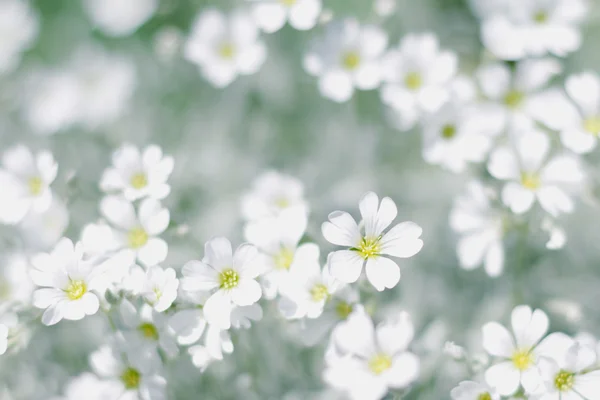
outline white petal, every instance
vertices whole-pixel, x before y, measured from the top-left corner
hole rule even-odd
[[[597,138],[593,135],[582,130],[583,129],[570,129],[562,131],[560,134],[561,141],[564,146],[576,153],[580,154],[587,153],[593,150],[597,145]]]
[[[503,326],[496,322],[490,322],[483,326],[482,330],[483,338],[483,347],[489,354],[501,357],[510,358],[515,350],[515,344],[509,331]]]
[[[573,211],[574,207],[572,199],[562,190],[555,186],[547,186],[542,188],[536,193],[540,204],[550,215],[557,216],[562,213],[569,213]]]
[[[289,13],[289,22],[292,27],[299,30],[307,30],[313,28],[316,24],[323,5],[320,0],[304,0],[299,2],[294,6],[291,9]]]
[[[485,381],[491,386],[495,388],[501,395],[506,396],[514,394],[518,389],[520,382],[520,375],[519,370],[515,369],[511,361],[502,362],[487,369],[485,373]]]
[[[510,207],[513,212],[517,214],[521,214],[529,210],[533,204],[535,197],[534,192],[525,188],[521,185],[513,182],[509,182],[503,187],[501,195],[503,203]]]
[[[255,278],[261,271],[262,266],[258,265],[260,261],[258,257],[258,251],[255,246],[248,244],[242,244],[237,248],[233,258],[233,268],[240,273],[242,277],[251,278]]]
[[[577,104],[583,111],[585,115],[592,115],[600,111],[600,80],[596,74],[589,72],[587,72],[582,74],[571,76],[566,81],[565,87],[568,94]]]
[[[493,242],[486,252],[484,267],[487,274],[491,277],[495,277],[499,276],[502,272],[504,268],[504,248],[501,240]]]
[[[140,262],[146,266],[153,266],[158,264],[162,262],[166,259],[168,252],[168,246],[166,242],[162,239],[158,238],[150,238],[146,244],[137,252],[137,257]]]
[[[209,297],[204,305],[203,312],[204,310],[204,315],[208,323],[217,327],[222,330],[229,329],[231,325],[231,311],[232,305],[229,296],[221,290],[219,290]]]
[[[549,151],[550,147],[550,142],[548,137],[545,133],[537,131],[531,131],[518,139],[517,144],[517,151],[519,155],[521,163],[521,167],[528,172],[535,172],[539,170]]]
[[[382,291],[388,288],[392,288],[396,286],[400,279],[400,269],[396,263],[390,259],[385,257],[378,256],[368,258],[366,262],[366,276],[369,281],[378,291]]]
[[[364,260],[357,252],[348,250],[335,251],[329,255],[328,263],[332,276],[341,281],[347,283],[356,282],[361,274]]]
[[[478,70],[476,75],[484,95],[490,99],[500,99],[509,91],[511,82],[510,70],[503,64],[493,64],[488,66],[483,67]]]
[[[551,159],[545,166],[541,172],[540,179],[546,184],[554,183],[565,184],[576,184],[581,182],[585,178],[579,158],[569,155],[560,155]]]
[[[240,279],[238,286],[231,290],[230,295],[233,303],[239,306],[247,306],[251,305],[255,303],[259,300],[262,295],[261,285],[256,281],[252,279]]]
[[[267,50],[265,45],[261,42],[258,42],[243,49],[237,57],[238,66],[237,66],[240,74],[248,75],[256,73],[260,68],[263,64],[266,58],[267,54]]]
[[[328,215],[329,222],[322,223],[322,232],[325,239],[331,243],[342,246],[354,247],[360,242],[361,238],[358,226],[356,222],[351,215],[345,212],[336,211]]]
[[[516,179],[520,178],[520,172],[518,159],[514,151],[507,147],[500,147],[491,154],[487,167],[490,174],[494,177],[501,180]]]
[[[170,219],[170,215],[169,210],[163,207],[159,201],[149,198],[142,201],[139,207],[139,219],[141,224],[149,235],[157,235],[163,232],[168,227]]]
[[[394,355],[407,349],[414,336],[414,327],[409,314],[403,311],[398,317],[392,320],[388,320],[377,327],[376,332],[377,343],[382,350],[387,354]]]
[[[397,208],[394,202],[388,197],[382,198],[380,205],[376,193],[370,192],[363,196],[359,204],[360,211],[365,225],[365,236],[370,237],[378,237],[391,223],[397,217]]]
[[[132,204],[123,198],[116,196],[107,196],[102,199],[100,203],[100,210],[104,217],[112,224],[125,230],[129,230],[137,225],[137,220],[135,210]]]
[[[210,290],[219,286],[219,276],[218,272],[206,264],[200,261],[192,260],[185,264],[182,269],[183,278],[182,279],[182,289],[188,291],[199,291]]]
[[[576,377],[575,389],[587,400],[600,400],[600,371],[594,371],[586,374],[582,375]]]
[[[532,309],[528,306],[516,306],[511,315],[511,324],[515,336],[518,348],[529,348],[538,343],[548,330],[549,322],[547,315],[542,311],[537,309],[532,312]]]
[[[318,84],[321,95],[334,101],[340,103],[348,101],[353,96],[354,89],[350,75],[344,71],[338,70],[330,70],[320,77]]]
[[[272,33],[277,31],[282,28],[286,21],[286,8],[280,3],[258,2],[254,7],[253,12],[254,17],[257,24],[261,29],[268,33]]]
[[[418,378],[420,370],[420,364],[419,359],[414,353],[406,352],[398,355],[393,358],[391,368],[384,372],[385,378],[389,386],[395,388],[403,388],[408,386]]]
[[[217,237],[205,243],[205,261],[212,267],[219,271],[223,269],[232,267],[233,263],[233,253],[230,241],[223,237]]]
[[[354,311],[345,321],[340,323],[333,333],[333,340],[342,352],[354,354],[367,358],[375,354],[375,332],[372,320],[361,307]]]
[[[420,238],[422,232],[422,228],[413,222],[407,221],[398,224],[388,231],[383,237],[380,242],[381,248],[380,253],[402,258],[408,258],[413,256],[421,250],[423,246],[423,242]]]
[[[43,324],[48,326],[53,325],[57,323],[63,319],[63,310],[64,302],[60,302],[56,304],[47,308],[43,315],[41,320]]]

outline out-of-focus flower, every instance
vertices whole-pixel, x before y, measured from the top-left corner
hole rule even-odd
[[[383,198],[380,203],[377,194],[368,191],[362,198],[359,205],[362,221],[360,227],[348,212],[336,211],[328,215],[329,221],[322,224],[322,233],[326,240],[336,245],[350,247],[346,250],[339,250],[329,254],[328,261],[331,274],[342,282],[349,283],[356,282],[360,276],[364,265],[368,281],[379,291],[396,286],[400,279],[400,270],[397,264],[386,256],[405,258],[412,257],[422,249],[423,242],[420,238],[422,230],[418,225],[412,222],[403,222],[396,225],[385,234],[383,232],[393,221],[397,215],[397,209],[395,203],[388,197]]]
[[[84,9],[92,21],[101,31],[110,36],[127,36],[131,34],[152,17],[159,5],[159,0],[129,0],[125,2],[118,0],[84,0]]]
[[[0,35],[3,39],[0,43],[0,75],[12,71],[20,62],[22,53],[26,50],[31,47],[38,34],[39,28],[39,19],[37,15],[26,1],[18,0],[2,0],[0,3]]]
[[[381,58],[387,46],[388,37],[379,27],[372,25],[361,26],[356,19],[346,19],[342,21],[334,21],[328,25],[324,36],[313,42],[303,61],[305,70],[310,74],[319,78],[319,91],[325,97],[337,102],[346,102],[352,97],[355,88],[362,90],[369,90],[377,88],[381,81]]]
[[[282,28],[287,20],[293,28],[300,30],[309,30],[315,26],[322,9],[322,0],[249,0],[253,5],[253,16],[258,26],[266,32],[271,33],[275,32]]]
[[[468,270],[476,268],[483,263],[486,273],[493,277],[500,275],[504,267],[504,248],[502,240],[504,236],[502,214],[492,207],[490,198],[486,190],[480,182],[473,181],[468,184],[466,193],[456,198],[449,218],[452,229],[461,235],[457,247],[457,253],[461,267]]]
[[[54,398],[51,400],[76,400],[84,398],[91,400],[106,400],[109,396],[113,395],[115,390],[113,385],[109,382],[100,379],[92,373],[87,372],[71,379],[66,385],[64,391],[64,395],[58,398]]]
[[[31,297],[35,287],[29,276],[30,264],[27,254],[18,253],[13,254],[8,254],[2,258],[2,263],[3,267],[0,272],[0,303],[7,304],[17,304],[22,306],[31,304]]]
[[[398,48],[390,50],[383,58],[382,65],[384,82],[381,89],[381,98],[384,103],[394,109],[399,115],[401,129],[406,130],[411,128],[417,123],[424,112],[435,112],[450,99],[450,90],[449,83],[456,73],[458,60],[454,53],[440,50],[438,40],[436,36],[430,33],[421,35],[409,34],[402,39]]]
[[[214,360],[223,360],[223,353],[229,354],[233,352],[234,348],[228,331],[224,330],[220,330],[217,326],[209,325],[206,332],[204,344],[200,345],[191,346],[188,351],[192,358],[192,363],[203,372]]]
[[[489,171],[495,178],[508,181],[503,187],[501,196],[503,201],[515,213],[519,214],[528,211],[537,199],[542,208],[552,216],[572,212],[574,207],[573,201],[566,191],[570,186],[575,188],[582,183],[584,176],[578,159],[568,154],[558,155],[548,159],[550,144],[547,135],[539,131],[530,131],[515,139],[514,148],[507,146],[499,147],[491,154],[488,166]]]
[[[8,338],[9,330],[7,326],[3,324],[0,324],[0,355],[2,355],[7,351],[8,345]]]
[[[548,233],[549,238],[545,245],[547,249],[555,250],[563,248],[567,240],[566,234],[563,228],[558,225],[551,218],[547,217],[542,221],[541,229]]]
[[[49,151],[40,151],[34,156],[28,148],[22,145],[17,145],[6,150],[2,156],[2,168],[0,168],[0,186],[2,190],[0,197],[0,223],[13,224],[20,222],[30,211],[38,213],[46,211],[50,207],[53,197],[50,186],[57,176],[58,165]]]
[[[141,293],[140,293],[149,304],[158,312],[163,312],[169,308],[176,298],[179,285],[179,281],[176,277],[175,270],[171,268],[163,269],[159,266],[148,268],[142,288]]]
[[[187,60],[197,65],[205,79],[217,87],[225,87],[235,80],[238,75],[251,75],[258,71],[266,58],[267,50],[265,45],[259,38],[259,31],[250,15],[240,12],[235,12],[229,17],[214,9],[204,10],[193,23],[191,34],[184,46],[184,55]]]
[[[53,196],[50,206],[46,211],[39,213],[28,213],[19,225],[26,243],[33,247],[37,248],[41,250],[45,250],[52,247],[62,236],[69,223],[69,214],[66,206],[57,196]]]

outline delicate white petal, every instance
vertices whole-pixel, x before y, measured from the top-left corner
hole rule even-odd
[[[364,260],[357,252],[348,250],[343,250],[330,253],[328,263],[331,274],[337,279],[343,282],[348,283],[356,282],[360,276]]]
[[[507,358],[511,357],[515,349],[515,343],[509,331],[503,326],[495,322],[490,322],[483,326],[482,330],[483,338],[483,348],[490,354],[496,356]]]
[[[422,232],[422,228],[413,222],[403,222],[398,224],[388,231],[383,237],[380,242],[381,249],[381,253],[403,258],[408,258],[413,256],[421,250],[423,246],[423,242],[420,238]]]
[[[378,291],[382,291],[388,288],[392,288],[396,286],[400,279],[400,269],[396,263],[390,259],[385,257],[378,256],[368,258],[366,262],[366,276],[369,281]]]

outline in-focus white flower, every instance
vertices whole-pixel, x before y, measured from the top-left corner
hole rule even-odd
[[[176,277],[175,269],[170,268],[164,269],[159,266],[148,268],[142,288],[141,294],[148,303],[153,306],[154,310],[158,312],[162,312],[168,309],[176,298],[180,281]]]
[[[514,147],[504,146],[495,149],[491,155],[488,164],[488,172],[497,179],[508,181],[503,187],[501,196],[503,201],[515,213],[519,214],[528,211],[532,206],[536,199],[544,210],[553,216],[573,211],[574,206],[573,201],[565,190],[572,189],[577,189],[584,179],[584,174],[577,158],[568,154],[562,154],[549,158],[550,142],[546,134],[542,132],[533,130],[523,134],[514,140]]]
[[[95,314],[99,308],[99,296],[103,293],[97,293],[105,287],[106,264],[96,265],[87,260],[83,260],[83,249],[79,242],[76,247],[68,238],[62,238],[51,253],[42,253],[32,258],[33,268],[30,273],[33,282],[42,288],[36,290],[33,294],[33,305],[38,308],[45,309],[42,320],[45,325],[53,325],[63,319],[72,320],[80,320],[86,316]]]
[[[389,389],[401,389],[407,387],[419,377],[420,363],[416,355],[407,350],[414,334],[414,328],[409,315],[403,312],[397,318],[381,323],[375,328],[371,318],[363,311],[351,315],[336,331],[332,341],[341,355],[329,360],[325,373],[325,380],[333,386],[346,391],[351,399],[362,400],[377,400],[383,398]]]
[[[304,210],[305,214],[308,213],[308,205],[304,197],[304,186],[298,179],[275,171],[268,171],[259,176],[253,184],[252,189],[242,197],[241,207],[243,216],[247,220],[258,220],[269,217],[276,217],[284,210],[291,208],[298,208]]]
[[[37,213],[45,212],[50,207],[53,195],[50,186],[57,176],[58,165],[49,151],[41,151],[34,155],[28,148],[22,145],[17,145],[6,150],[2,156],[2,165],[0,169],[0,186],[2,190],[0,197],[0,223],[9,224],[15,224],[19,222],[31,211]]]
[[[388,37],[379,27],[372,25],[361,26],[357,20],[349,18],[328,24],[324,37],[319,38],[312,44],[303,61],[304,69],[310,74],[319,78],[319,90],[321,95],[337,102],[344,102],[349,100],[354,93],[354,89],[369,90],[377,88],[381,81],[381,58],[387,46]]]
[[[311,265],[319,265],[319,247],[313,243],[306,243],[298,245],[305,232],[307,223],[307,216],[303,208],[289,208],[282,211],[278,216],[249,222],[245,227],[244,234],[247,241],[256,246],[259,250],[260,263],[264,268],[264,274],[261,278],[263,283],[265,297],[272,299],[295,271],[303,270]]]
[[[453,208],[450,213],[450,227],[461,236],[457,245],[457,253],[461,267],[468,270],[474,269],[483,263],[486,273],[493,277],[498,276],[502,273],[504,266],[504,253],[503,238],[504,234],[502,213],[492,207],[490,196],[480,182],[473,181],[468,184],[466,193],[456,198]]]
[[[159,5],[159,0],[132,0],[125,2],[118,0],[84,0],[84,9],[89,17],[96,26],[106,34],[112,36],[126,36],[131,34],[152,17]]]
[[[315,26],[322,9],[322,0],[249,0],[253,5],[253,16],[258,26],[266,32],[271,33],[275,32],[282,28],[287,20],[293,28],[300,30],[309,30]]]
[[[452,400],[500,400],[500,396],[491,388],[487,385],[483,383],[476,382],[470,381],[463,381],[456,387],[450,392]]]
[[[21,54],[30,47],[31,47],[39,31],[39,19],[37,15],[27,2],[19,0],[2,0],[0,3],[0,35],[3,39],[0,43],[0,75],[4,73],[11,72],[19,63],[21,59]]]
[[[423,242],[420,238],[422,231],[421,227],[412,222],[403,222],[396,225],[384,234],[384,230],[393,222],[397,215],[397,209],[395,203],[388,197],[383,198],[380,203],[377,195],[371,191],[364,195],[359,204],[362,221],[360,227],[348,212],[337,211],[328,215],[329,221],[322,224],[322,233],[326,240],[338,246],[347,246],[348,250],[341,250],[331,253],[328,258],[328,262],[331,274],[339,280],[345,283],[356,282],[360,276],[365,263],[366,276],[370,283],[379,291],[396,286],[400,279],[400,270],[397,264],[386,256],[405,258],[412,257],[422,249]]]
[[[205,245],[205,255],[202,261],[193,260],[185,264],[182,270],[183,277],[181,281],[182,289],[187,292],[210,291],[211,293],[203,308],[205,317],[208,323],[216,325],[221,329],[228,329],[231,325],[231,314],[233,306],[247,306],[255,303],[260,299],[262,292],[260,285],[256,280],[260,272],[256,263],[258,250],[253,246],[248,244],[241,244],[233,254],[231,243],[225,238],[219,237],[208,241]]]
[[[174,164],[173,157],[164,155],[160,147],[155,145],[149,145],[141,151],[136,147],[130,144],[124,144],[112,154],[112,166],[104,171],[100,184],[101,191],[122,193],[126,199],[131,201],[146,197],[161,199],[165,198],[170,192],[170,186],[166,183],[173,170]]]
[[[559,354],[571,345],[572,339],[561,333],[554,333],[546,336],[549,324],[548,318],[544,312],[538,309],[534,310],[527,306],[518,306],[513,310],[511,318],[512,334],[503,326],[496,322],[490,322],[483,326],[483,347],[490,355],[499,358],[485,373],[485,381],[503,396],[513,395],[521,385],[527,394],[536,391],[541,383],[539,367],[540,360],[544,357]]]
[[[384,57],[382,61],[383,77],[384,82],[381,89],[381,97],[383,102],[394,109],[398,113],[400,129],[409,130],[417,123],[424,112],[435,112],[450,99],[449,83],[456,73],[458,60],[454,53],[440,50],[437,37],[432,34],[425,34],[419,35],[409,34],[402,39],[398,48],[390,50]]]
[[[508,60],[521,59],[530,56],[542,56],[549,53],[557,56],[563,57],[579,48],[581,44],[581,35],[579,26],[588,11],[587,2],[583,0],[506,0],[493,12],[482,22],[481,37],[486,48],[498,58]]]
[[[256,73],[264,62],[267,52],[266,46],[259,38],[259,31],[251,16],[242,12],[235,12],[229,17],[214,9],[209,9],[202,12],[193,23],[192,30],[188,39],[184,46],[184,55],[187,60],[198,65],[203,76],[214,85],[218,87],[225,87],[235,80],[238,75],[250,75]]]
[[[8,339],[9,329],[6,325],[2,324],[0,324],[0,355],[2,355],[7,351],[8,345]]]

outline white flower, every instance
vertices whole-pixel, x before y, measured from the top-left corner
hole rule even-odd
[[[26,254],[16,253],[14,254],[8,254],[2,257],[2,262],[3,266],[0,272],[0,303],[4,304],[31,305],[31,296],[36,287],[31,280],[29,273],[30,267],[29,258]]]
[[[64,392],[64,396],[56,400],[78,400],[83,398],[91,400],[105,400],[114,396],[117,389],[111,382],[100,379],[92,373],[87,372],[71,379],[66,385]]]
[[[587,153],[596,148],[598,135],[600,134],[600,79],[596,73],[588,72],[577,75],[570,76],[566,81],[565,87],[569,97],[573,100],[576,105],[577,109],[572,113],[572,117],[567,120],[560,136],[564,146],[577,153]]]
[[[249,222],[244,229],[244,233],[246,240],[257,247],[260,252],[260,262],[264,267],[264,273],[262,279],[266,297],[271,299],[275,297],[279,290],[296,270],[302,270],[310,266],[319,263],[319,247],[311,242],[298,245],[304,234],[307,223],[307,216],[304,210],[300,208],[289,208],[282,211],[278,216]]]
[[[19,223],[30,211],[37,213],[45,212],[50,206],[53,198],[50,186],[55,179],[57,174],[58,166],[51,153],[47,151],[40,151],[34,156],[28,148],[22,145],[17,145],[6,150],[2,156],[2,165],[0,169],[0,186],[2,190],[0,197],[0,223],[11,224]]]
[[[322,9],[322,0],[247,0],[253,3],[253,16],[258,26],[266,32],[271,33],[275,32],[282,28],[287,20],[293,28],[300,30],[309,30],[315,26]]]
[[[464,381],[459,383],[459,385],[452,390],[451,393],[452,400],[500,400],[500,396],[491,388],[486,384],[470,381]]]
[[[538,365],[542,357],[554,354],[568,347],[571,343],[571,339],[566,335],[559,333],[553,333],[544,338],[547,332],[549,323],[548,318],[544,312],[538,309],[534,310],[527,306],[518,306],[512,311],[511,323],[514,336],[503,326],[496,322],[490,322],[483,326],[483,347],[489,354],[498,358],[497,362],[486,370],[485,375],[486,382],[504,396],[508,396],[514,394],[520,386],[528,393],[534,392],[542,382]]]
[[[458,60],[454,53],[447,51],[440,51],[437,37],[432,34],[417,35],[411,34],[403,38],[398,48],[390,50],[382,60],[383,76],[384,82],[381,89],[381,97],[383,102],[398,112],[400,120],[400,129],[407,130],[412,128],[424,112],[435,112],[450,98],[449,83],[456,73]]]
[[[112,160],[113,166],[104,171],[99,187],[105,192],[115,192],[122,193],[125,198],[131,201],[146,197],[151,197],[157,199],[164,199],[170,192],[170,186],[166,183],[173,169],[174,165],[173,157],[163,155],[161,148],[155,145],[148,145],[141,153],[138,148],[130,144],[124,144],[112,154]]]
[[[546,134],[538,131],[530,131],[515,139],[514,148],[507,146],[498,147],[491,155],[488,164],[488,172],[497,179],[508,181],[503,187],[501,196],[503,201],[514,212],[518,214],[528,211],[536,199],[545,211],[554,216],[564,213],[572,212],[574,207],[573,201],[565,191],[568,187],[575,189],[585,179],[578,159],[568,154],[559,155],[549,158],[550,142]]]
[[[38,308],[45,309],[42,320],[45,325],[53,325],[63,319],[72,320],[80,320],[86,316],[95,314],[99,307],[99,294],[94,291],[103,289],[105,284],[103,275],[107,272],[103,265],[94,266],[90,261],[83,260],[83,249],[79,242],[76,247],[68,238],[62,238],[51,253],[44,253],[37,255],[32,258],[33,269],[30,274],[34,283],[42,288],[36,290],[33,294],[33,305]]]
[[[501,213],[492,207],[490,198],[484,187],[478,181],[473,181],[468,184],[466,193],[456,198],[453,208],[450,213],[450,227],[461,236],[457,245],[457,253],[461,267],[468,270],[474,269],[483,263],[486,273],[491,277],[499,276],[504,269],[503,222]]]
[[[39,31],[39,19],[37,15],[27,2],[20,0],[4,0],[0,2],[0,29],[2,40],[0,43],[0,75],[4,73],[10,72],[19,64],[22,52],[31,47]]]
[[[362,400],[377,400],[384,397],[389,388],[398,389],[407,387],[418,378],[420,366],[418,357],[407,350],[409,345],[413,338],[414,330],[410,317],[407,313],[401,313],[397,318],[381,323],[375,329],[371,318],[363,311],[351,315],[337,330],[332,341],[340,353],[339,358],[335,357],[329,361],[325,371],[325,379],[334,386],[348,392],[351,399]]]
[[[23,238],[30,246],[44,250],[53,247],[62,236],[69,223],[69,214],[66,205],[57,197],[53,195],[51,205],[46,211],[39,213],[28,213],[18,226],[23,233]]]
[[[84,0],[84,9],[93,23],[101,29],[106,34],[112,36],[126,36],[132,34],[154,14],[157,9],[159,4],[159,0],[129,0],[127,3],[119,0]]]
[[[346,19],[342,21],[336,21],[329,24],[323,37],[314,42],[304,58],[304,69],[310,74],[319,78],[319,90],[321,95],[337,102],[346,102],[352,97],[355,88],[362,90],[369,90],[377,88],[381,81],[381,58],[387,46],[388,40],[387,35],[379,27],[372,25],[361,26],[356,19]]]
[[[290,208],[299,208],[308,214],[308,205],[304,197],[304,186],[298,179],[275,171],[268,171],[257,178],[253,185],[252,190],[244,195],[241,202],[242,212],[246,220],[257,220],[269,217],[275,217],[280,214],[283,210]]]
[[[176,298],[179,285],[179,281],[176,277],[176,272],[172,268],[162,269],[159,265],[148,269],[146,273],[145,279],[141,290],[141,294],[148,303],[153,306],[154,310],[158,312],[162,312],[168,309]]]
[[[183,277],[181,281],[182,289],[189,292],[210,291],[211,295],[206,302],[203,310],[208,323],[217,325],[221,329],[228,329],[231,325],[231,314],[233,306],[246,306],[256,303],[262,295],[260,284],[256,281],[259,271],[255,264],[257,256],[257,250],[254,246],[247,244],[240,245],[234,255],[230,242],[225,238],[214,238],[205,244],[205,256],[202,261],[193,260],[185,264],[182,270]]]
[[[198,65],[203,76],[217,87],[224,87],[230,84],[239,75],[250,75],[256,73],[262,65],[266,57],[267,51],[263,42],[259,40],[259,30],[250,16],[241,12],[235,12],[229,17],[214,9],[204,10],[193,23],[191,34],[184,46],[184,55],[187,60]]]
[[[420,251],[424,242],[419,238],[422,232],[421,228],[413,222],[403,222],[396,225],[385,234],[383,232],[393,221],[397,215],[397,209],[395,203],[388,197],[383,198],[380,203],[377,195],[371,191],[364,195],[359,204],[362,220],[360,228],[350,214],[340,211],[336,211],[328,215],[329,221],[322,224],[322,235],[331,243],[350,248],[332,252],[328,258],[330,271],[333,276],[343,282],[350,283],[357,281],[365,264],[366,276],[370,283],[379,291],[396,286],[400,279],[400,270],[397,264],[386,256],[405,258],[412,257]]]
[[[7,326],[3,324],[0,324],[0,355],[4,354],[6,351],[8,347],[8,338],[9,330]]]
[[[579,48],[581,44],[581,35],[578,26],[585,16],[588,8],[585,1],[581,0],[508,0],[499,8],[499,12],[493,12],[482,22],[481,37],[486,48],[498,58],[510,60],[520,59],[529,56],[540,56],[550,53],[559,57],[563,57]]]
[[[229,354],[233,352],[234,348],[228,331],[224,330],[220,330],[217,326],[209,325],[205,336],[204,345],[199,345],[191,346],[188,351],[192,358],[192,363],[203,372],[214,360],[223,360],[223,353]]]

